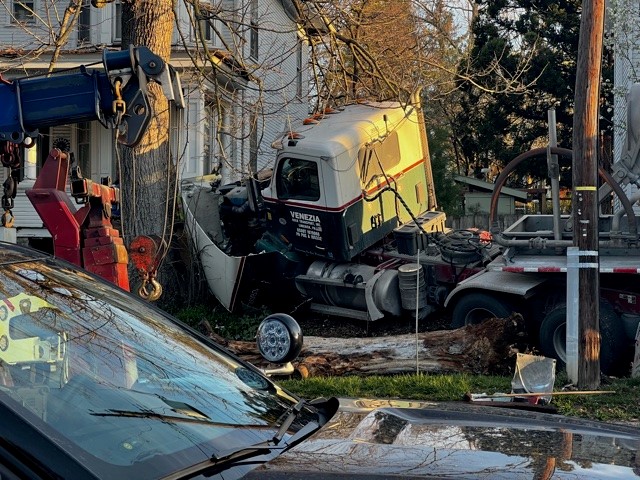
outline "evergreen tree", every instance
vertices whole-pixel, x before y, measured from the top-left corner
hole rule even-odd
[[[460,81],[462,107],[453,122],[462,162],[467,168],[496,166],[500,168],[518,155],[532,148],[546,146],[548,142],[547,110],[552,107],[556,110],[558,145],[567,148],[571,148],[575,78],[581,7],[579,0],[478,0],[478,14],[472,25],[473,43],[469,58],[460,64],[458,71],[473,78],[474,82]],[[519,171],[520,175],[511,177],[514,187],[525,186],[527,178],[546,178],[546,160],[528,161]],[[611,114],[603,107],[600,128],[602,137],[611,135]],[[570,183],[570,158],[561,161],[563,183]],[[603,78],[612,78],[612,67],[609,57],[605,55],[603,71]],[[601,91],[604,106],[611,92],[604,87]],[[506,82],[512,82],[512,89],[497,88]],[[608,141],[601,144],[611,145]],[[479,74],[488,71],[488,75]]]

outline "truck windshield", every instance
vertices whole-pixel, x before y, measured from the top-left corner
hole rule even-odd
[[[278,198],[283,199],[297,200],[316,201],[320,199],[320,189],[318,169],[318,164],[313,161],[291,158],[286,158],[279,163],[276,178],[276,183]]]
[[[77,458],[92,459],[90,466],[100,478],[156,478],[208,459],[218,452],[258,443],[275,436],[277,420],[298,402],[252,368],[208,344],[152,306],[119,289],[51,259],[30,260],[17,250],[2,248],[0,252],[0,373],[0,401],[39,428],[46,437],[66,439],[60,445]],[[305,408],[287,434],[291,434],[318,417],[314,409]]]

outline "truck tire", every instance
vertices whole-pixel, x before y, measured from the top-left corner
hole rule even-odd
[[[463,296],[456,304],[453,310],[451,326],[454,328],[459,328],[467,325],[478,324],[487,319],[494,318],[508,318],[515,310],[512,304],[501,297],[479,292],[475,292]]]
[[[600,361],[600,371],[606,375],[615,375],[624,374],[626,356],[624,352],[626,348],[623,327],[619,317],[609,303],[601,302],[600,307],[600,316],[599,321],[601,338]],[[557,359],[557,369],[561,370],[566,368],[566,305],[560,305],[548,313],[543,320],[539,332],[539,344],[542,352],[545,356]]]

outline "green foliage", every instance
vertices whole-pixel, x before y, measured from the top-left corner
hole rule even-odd
[[[462,374],[456,375],[435,375],[420,374],[416,375],[382,376],[360,377],[356,376],[313,378],[302,380],[288,380],[280,382],[286,389],[302,397],[310,399],[323,396],[409,399],[431,401],[461,401],[465,393],[508,393],[511,389],[511,379],[506,377],[478,376]],[[613,390],[616,394],[607,394],[591,395],[587,394],[555,396],[552,402],[561,414],[605,421],[640,421],[640,379],[615,379],[601,386],[601,390]],[[563,385],[560,375],[555,385]]]
[[[207,321],[212,328],[213,332],[229,340],[241,340],[250,341],[254,340],[257,328],[259,324],[269,313],[265,311],[256,311],[252,313],[241,315],[232,314],[218,306],[212,308],[205,305],[199,305],[182,309],[174,314],[178,319],[195,328],[203,321]]]
[[[449,124],[436,120],[443,116],[443,112],[439,108],[439,104],[434,102],[433,104],[427,104],[424,108],[425,120],[427,127],[427,133],[429,145],[430,157],[434,181],[436,197],[438,202],[438,209],[445,212],[449,216],[459,216],[463,214],[462,201],[463,189],[461,185],[454,182],[453,177],[459,172],[455,168],[455,154],[453,150],[453,143],[451,138],[452,132]]]
[[[640,378],[633,379],[614,379],[606,384],[601,385],[601,390],[608,390],[615,391],[615,394],[590,395],[577,395],[558,397],[553,401],[561,412],[568,415],[593,418],[604,421],[640,420],[640,405],[638,401],[640,393]]]

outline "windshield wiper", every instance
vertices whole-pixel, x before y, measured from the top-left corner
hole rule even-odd
[[[262,454],[269,453],[274,450],[281,450],[287,447],[287,445],[279,446],[280,442],[291,425],[301,412],[305,404],[304,399],[289,408],[283,415],[287,415],[280,425],[277,431],[271,439],[264,442],[249,446],[245,446],[237,448],[233,448],[217,453],[212,454],[211,459],[215,464],[226,461],[243,459]],[[277,423],[270,428],[277,426]]]
[[[287,409],[280,418],[285,417],[277,431],[271,439],[261,443],[245,447],[235,448],[220,452],[212,455],[211,459],[216,464],[220,462],[243,459],[268,453],[275,450],[283,450],[289,447],[291,442],[280,445],[280,443],[292,424],[298,417],[302,411],[305,405],[315,405],[327,401],[323,398],[319,398],[308,402],[303,399]],[[302,438],[311,433],[319,426],[316,422],[309,422],[291,437],[291,440]],[[272,427],[278,426],[277,421]]]
[[[291,437],[289,442],[286,442],[280,445],[276,442],[276,435],[271,439],[264,442],[249,446],[229,449],[212,455],[211,459],[214,465],[245,459],[270,453],[273,451],[282,451],[288,449],[294,441],[299,438],[303,438],[315,431],[320,426],[315,422],[309,422]]]
[[[192,416],[188,415],[184,417],[164,414],[148,411],[134,411],[110,409],[110,410],[102,412],[90,412],[90,415],[102,417],[120,417],[143,418],[150,418],[170,422],[180,422],[219,425],[219,424],[201,416]],[[236,426],[231,424],[224,424],[224,426]]]
[[[274,451],[282,451],[289,447],[289,444],[277,445],[271,444],[269,440],[255,445],[234,448],[212,455],[210,460],[196,464],[164,477],[165,480],[182,480],[192,478],[206,472],[208,476],[215,472],[220,471],[240,461],[268,454]]]
[[[187,423],[202,424],[210,426],[235,429],[264,429],[262,430],[271,429],[272,427],[265,425],[246,425],[213,421],[207,417],[191,415],[184,413],[185,417],[172,415],[168,415],[151,411],[135,411],[111,409],[103,412],[90,412],[91,416],[108,417],[143,418],[155,419],[169,423],[173,422],[178,423]]]
[[[278,445],[289,428],[293,422],[294,422],[301,412],[306,402],[303,399],[288,409],[285,413],[286,417],[285,418],[280,425],[278,430],[271,440],[275,445]]]
[[[300,401],[288,409],[280,418],[286,415],[278,430],[271,439],[254,445],[233,448],[213,454],[208,462],[202,462],[177,472],[165,478],[168,480],[187,479],[206,471],[210,473],[226,467],[240,461],[269,454],[273,452],[284,452],[313,433],[323,425],[324,421],[311,421],[306,424],[284,442],[280,444],[285,433],[298,416],[305,405],[315,406],[333,401],[331,414],[338,408],[337,400],[331,399],[319,398],[308,402]],[[272,428],[278,425],[276,421],[276,425],[267,427]]]

